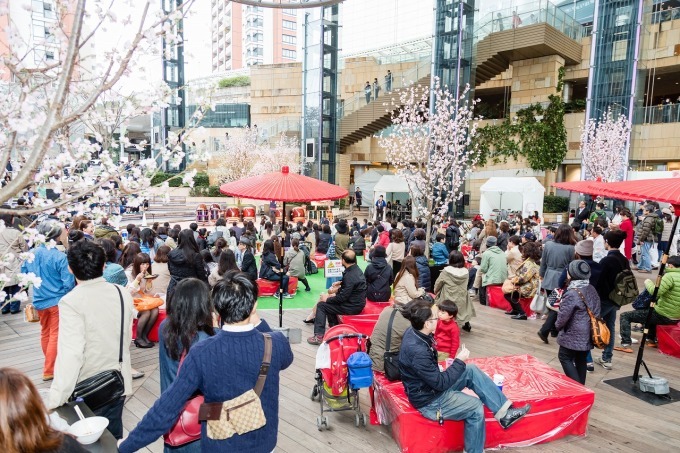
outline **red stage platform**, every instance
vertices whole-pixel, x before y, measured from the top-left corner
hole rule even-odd
[[[586,436],[589,411],[594,402],[595,393],[529,355],[512,356],[471,359],[467,363],[473,363],[490,376],[501,373],[505,378],[503,393],[517,405],[531,404],[532,408],[528,415],[508,430],[503,430],[490,411],[486,408],[486,437],[485,448],[522,447],[552,441],[569,435]],[[371,421],[378,420],[380,424],[391,425],[392,435],[402,452],[417,453],[436,453],[463,450],[463,421],[446,421],[442,426],[423,417],[408,401],[401,382],[390,382],[380,373],[374,373],[374,404],[371,410]]]
[[[490,307],[501,309],[505,311],[511,310],[511,307],[507,300],[505,299],[502,291],[502,287],[497,285],[487,286],[487,302]],[[528,316],[532,315],[533,313],[530,308],[531,300],[533,299],[527,298],[520,299],[520,304],[523,309]]]
[[[149,340],[153,342],[158,342],[159,340],[158,330],[161,322],[166,318],[166,310],[162,308],[159,308],[159,312],[158,317],[155,323],[150,331],[148,335]],[[137,318],[133,319],[132,332],[132,336],[133,340],[136,339]]]
[[[280,286],[280,282],[257,278],[258,292],[258,297],[273,296],[278,290]],[[290,277],[288,287],[288,293],[292,295],[296,294],[298,283],[298,277]]]
[[[387,307],[391,306],[393,302],[377,302],[367,301],[363,311],[357,315],[340,315],[338,316],[340,323],[350,325],[357,329],[357,331],[368,336],[372,335],[373,330],[381,312]]]
[[[680,324],[675,325],[665,325],[657,326],[657,334],[658,348],[660,352],[669,355],[680,358]]]

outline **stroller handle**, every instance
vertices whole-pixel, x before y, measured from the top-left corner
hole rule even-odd
[[[360,333],[351,333],[349,334],[342,334],[328,338],[329,339],[327,339],[323,341],[327,343],[331,341],[340,340],[350,338],[366,339],[370,339],[370,336]]]

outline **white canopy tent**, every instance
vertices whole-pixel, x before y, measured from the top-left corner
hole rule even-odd
[[[540,217],[543,215],[543,204],[545,189],[541,183],[534,177],[492,177],[480,187],[481,196],[480,201],[480,214],[486,219],[491,218],[494,210],[519,211],[525,217],[533,214],[534,211],[538,211]]]
[[[355,179],[354,188],[359,187],[362,192],[362,206],[373,206],[371,201],[378,197],[374,195],[374,186],[380,181],[383,176],[394,174],[386,170],[368,170]]]
[[[409,188],[406,179],[400,176],[392,174],[387,175],[383,175],[374,187],[374,192],[380,192],[384,194],[389,193],[409,193]]]

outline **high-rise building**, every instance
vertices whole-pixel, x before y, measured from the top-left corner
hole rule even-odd
[[[254,65],[263,64],[288,63],[298,60],[298,9],[277,9],[243,5],[227,0],[212,0],[211,7],[212,49],[212,73],[238,69]]]

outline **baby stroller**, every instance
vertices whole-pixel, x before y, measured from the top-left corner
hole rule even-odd
[[[368,420],[367,415],[361,412],[358,389],[352,389],[349,385],[349,372],[347,364],[348,357],[356,352],[366,352],[368,336],[360,333],[352,326],[341,324],[328,329],[323,338],[324,343],[319,348],[327,348],[330,355],[330,368],[317,368],[315,378],[317,383],[312,387],[311,397],[312,401],[319,401],[320,407],[320,414],[317,418],[317,427],[319,431],[329,428],[329,419],[323,412],[347,411],[351,410],[355,412],[355,427],[367,426]]]

